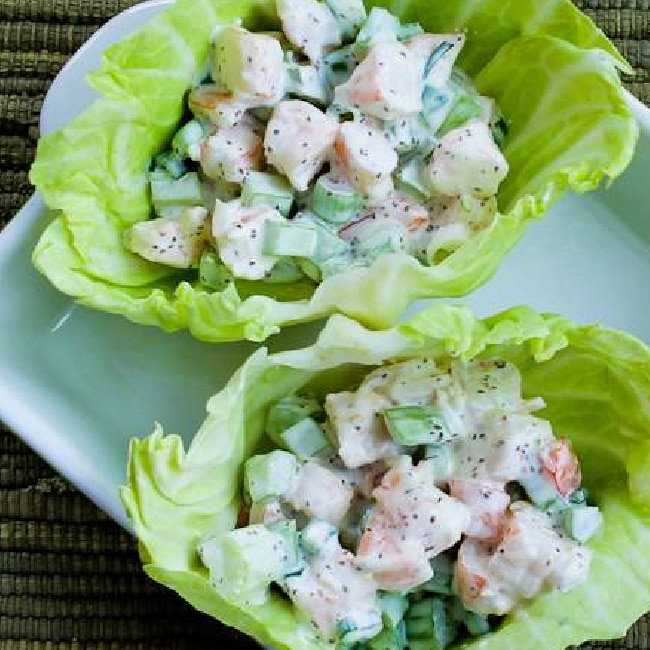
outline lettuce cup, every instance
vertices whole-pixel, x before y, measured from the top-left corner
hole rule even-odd
[[[202,341],[263,340],[286,325],[343,313],[374,329],[391,326],[414,299],[464,295],[486,281],[529,225],[566,191],[584,192],[618,176],[630,161],[638,131],[616,72],[630,68],[606,37],[568,1],[472,0],[396,3],[364,7],[359,0],[282,0],[252,1],[180,0],[143,29],[105,52],[102,66],[88,82],[104,96],[62,130],[41,140],[30,177],[56,215],[34,249],[34,264],[58,288],[86,305],[171,331],[186,328]]]
[[[464,307],[437,304],[395,328],[376,332],[338,314],[331,317],[314,346],[272,355],[260,348],[207,404],[208,416],[186,450],[180,437],[165,434],[159,424],[150,436],[130,443],[127,483],[120,492],[138,539],[145,571],[155,580],[178,592],[193,606],[273,647],[300,650],[321,648],[396,649],[406,648],[560,649],[586,640],[619,637],[649,606],[650,495],[646,478],[650,463],[650,350],[629,335],[597,326],[578,326],[562,318],[518,307],[480,321]]]

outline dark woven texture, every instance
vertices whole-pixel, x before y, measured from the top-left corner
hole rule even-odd
[[[135,542],[0,424],[0,650],[201,650],[205,648],[254,648],[252,644],[191,609],[182,600],[151,582],[140,570]],[[14,215],[32,192],[26,175],[35,151],[38,117],[46,90],[67,59],[104,21],[138,0],[0,0],[0,228]],[[629,90],[650,104],[650,0],[576,0],[576,4],[593,18],[606,31],[634,67],[636,77],[624,79]],[[582,647],[650,649],[648,633],[650,618],[640,620],[623,641],[589,644]]]

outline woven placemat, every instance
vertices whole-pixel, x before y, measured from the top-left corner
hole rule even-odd
[[[193,610],[179,598],[150,581],[140,569],[134,541],[0,424],[0,650],[201,650],[205,648],[255,648],[253,644]],[[32,192],[27,175],[38,135],[38,117],[45,92],[69,56],[105,21],[138,0],[0,0],[0,228],[10,220]],[[624,79],[628,88],[646,103],[650,103],[650,0],[579,0],[575,3],[602,26],[637,71],[635,77]],[[622,641],[588,644],[583,648],[650,649],[650,617],[639,621]]]

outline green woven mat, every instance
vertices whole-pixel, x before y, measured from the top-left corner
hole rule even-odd
[[[249,642],[194,611],[179,598],[149,581],[139,568],[135,542],[0,424],[0,650],[131,650],[227,648],[253,648]],[[67,59],[104,21],[138,0],[0,0],[0,228],[9,221],[31,194],[27,176],[38,135],[38,117],[46,90]],[[575,3],[602,26],[637,71],[634,78],[624,79],[628,88],[646,103],[650,103],[650,0],[579,0]],[[640,620],[622,641],[585,645],[584,647],[650,649],[650,617]]]

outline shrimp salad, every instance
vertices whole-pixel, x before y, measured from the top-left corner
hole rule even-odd
[[[575,588],[586,580],[591,560],[587,542],[602,526],[602,516],[581,487],[581,467],[566,438],[555,436],[549,422],[532,414],[545,406],[543,399],[523,399],[518,367],[507,361],[437,362],[423,357],[375,368],[352,390],[328,394],[324,399],[294,393],[277,401],[267,412],[266,434],[277,450],[249,458],[244,467],[244,500],[238,528],[202,539],[198,551],[215,588],[227,598],[250,605],[264,604],[273,588],[291,602],[299,619],[326,642],[338,647],[376,650],[441,649],[465,637],[488,634],[509,611],[541,594]]]
[[[490,223],[496,214],[496,193],[509,168],[499,146],[507,127],[493,100],[480,95],[469,78],[454,64],[465,42],[464,34],[429,34],[417,23],[404,24],[383,8],[375,7],[367,14],[361,0],[276,0],[282,32],[251,32],[236,24],[220,27],[215,35],[206,74],[187,96],[188,118],[172,140],[171,149],[155,157],[148,177],[155,217],[134,225],[124,233],[124,246],[149,261],[197,272],[200,284],[209,290],[223,290],[237,280],[279,284],[303,281],[313,284],[349,268],[368,266],[382,254],[408,254],[426,265],[435,265]]]

